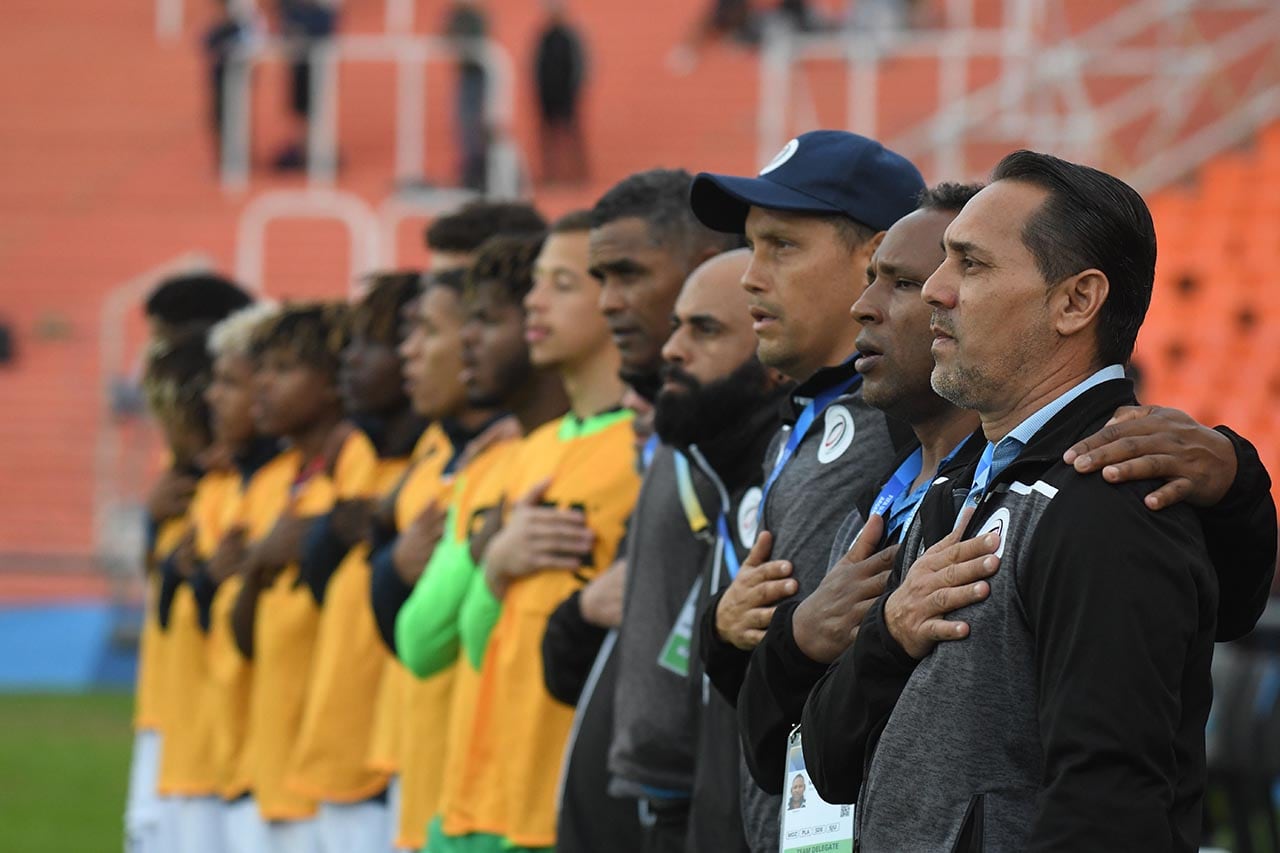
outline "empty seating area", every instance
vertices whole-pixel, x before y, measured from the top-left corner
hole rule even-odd
[[[1227,423],[1253,439],[1272,472],[1280,465],[1280,290],[1275,279],[1280,266],[1280,124],[1272,124],[1248,148],[1219,155],[1206,163],[1186,185],[1168,189],[1149,197],[1160,243],[1156,285],[1148,320],[1138,340],[1136,358],[1145,375],[1145,401],[1182,407],[1205,423]]]

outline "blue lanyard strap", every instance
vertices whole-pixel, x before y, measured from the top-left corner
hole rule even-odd
[[[872,505],[871,513],[888,519],[889,512],[897,500],[905,493],[920,474],[923,462],[923,448],[917,448],[895,471],[882,489]]]
[[[646,470],[650,467],[653,458],[660,443],[660,438],[656,432],[649,436],[641,450],[641,464],[643,469]]]
[[[859,384],[861,380],[861,374],[855,375],[819,393],[804,407],[791,430],[786,443],[763,487],[759,513],[762,520],[769,492],[818,416],[833,402]]]
[[[723,550],[722,555],[723,561],[730,578],[735,580],[740,570],[740,562],[737,556],[726,518],[722,511],[717,518],[717,530],[721,546]]]

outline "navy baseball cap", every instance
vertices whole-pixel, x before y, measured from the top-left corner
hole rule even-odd
[[[747,214],[751,206],[774,210],[823,215],[843,215],[881,232],[915,209],[925,184],[919,170],[908,160],[871,139],[847,131],[818,130],[793,138],[754,178],[702,173],[698,174],[691,185],[690,202],[694,214],[707,228],[724,233],[744,233]]]

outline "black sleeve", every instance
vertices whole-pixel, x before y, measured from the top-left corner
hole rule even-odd
[[[824,799],[833,803],[856,803],[867,761],[917,662],[906,653],[888,631],[882,614],[887,593],[874,603],[861,624],[853,647],[844,653],[810,691],[801,716],[803,750],[806,768],[815,787]]]
[[[736,705],[751,653],[741,650],[721,639],[715,627],[715,614],[719,603],[728,587],[727,586],[709,599],[704,609],[698,615],[698,625],[699,635],[698,650],[706,675],[717,691],[732,707]]]
[[[166,631],[169,625],[172,603],[178,587],[184,581],[177,571],[172,554],[160,564],[161,584],[157,600],[157,615],[159,626]]]
[[[1169,816],[1187,757],[1179,736],[1182,722],[1208,712],[1212,622],[1216,608],[1213,573],[1193,512],[1180,506],[1152,513],[1141,500],[1158,483],[1147,481],[1057,495],[1041,517],[1027,559],[1019,564],[1015,578],[1025,617],[1034,639],[1037,714],[1044,769],[1027,851],[1118,851],[1175,849]],[[1203,696],[1196,695],[1195,669],[1203,665]]]
[[[329,580],[347,554],[349,547],[339,539],[331,523],[331,514],[327,513],[316,518],[310,526],[302,544],[302,555],[299,566],[301,579],[309,588],[317,605],[322,606],[324,602],[324,596]]]
[[[810,691],[828,669],[827,665],[810,660],[796,645],[792,629],[792,621],[798,601],[779,604],[761,643],[751,654],[737,702],[739,729],[746,763],[756,783],[769,794],[782,795],[788,737],[791,730],[800,721],[805,701]]]
[[[569,705],[576,705],[608,630],[586,622],[581,613],[579,600],[581,591],[576,590],[556,608],[548,620],[542,643],[542,656],[545,684],[549,693],[559,701]]]
[[[413,588],[402,581],[395,570],[392,557],[394,546],[394,540],[370,555],[369,561],[371,568],[371,600],[378,631],[385,645],[392,655],[396,655],[395,630],[396,618],[400,609],[411,594]]]
[[[202,630],[207,634],[210,626],[212,604],[218,585],[207,573],[205,564],[202,562],[197,564],[195,572],[189,580],[197,606],[199,624]]]
[[[1271,480],[1252,444],[1226,427],[1218,426],[1217,430],[1231,440],[1235,448],[1238,467],[1236,477],[1227,494],[1218,505],[1198,510],[1211,558],[1217,574],[1220,592],[1216,640],[1222,642],[1238,639],[1252,630],[1266,607],[1276,566],[1277,550],[1277,513],[1271,490]]]

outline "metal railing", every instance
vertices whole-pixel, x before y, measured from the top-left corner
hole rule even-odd
[[[294,61],[305,57],[310,64],[311,107],[307,130],[307,175],[311,187],[331,186],[336,179],[338,114],[341,97],[337,65],[346,62],[393,62],[397,70],[395,121],[395,179],[401,183],[421,182],[424,176],[426,108],[426,76],[428,63],[455,63],[464,58],[482,65],[488,78],[484,118],[493,135],[489,144],[487,184],[490,194],[513,197],[519,189],[519,156],[509,134],[513,110],[513,72],[510,57],[500,45],[489,39],[474,39],[464,46],[455,41],[438,37],[403,35],[343,35],[311,41],[277,38],[255,40],[236,46],[228,56],[223,83],[223,129],[221,159],[221,179],[224,190],[239,191],[249,186],[250,162],[252,70],[260,63],[271,61]]]
[[[269,225],[281,219],[316,219],[335,220],[344,225],[348,233],[351,247],[348,283],[353,290],[360,277],[379,268],[382,261],[379,221],[372,208],[359,197],[349,193],[328,189],[271,190],[256,196],[243,210],[237,227],[235,272],[237,280],[259,289],[264,289],[266,234]]]
[[[1272,55],[1243,87],[1226,81],[1223,72],[1255,52],[1280,49],[1280,4],[1267,0],[1139,0],[1122,5],[1095,25],[1073,32],[1066,25],[1066,0],[1005,0],[1000,29],[975,29],[972,0],[948,0],[946,27],[934,30],[800,34],[778,24],[767,28],[762,49],[757,148],[763,163],[797,130],[788,105],[805,100],[792,94],[803,87],[806,62],[843,62],[846,82],[845,127],[876,138],[919,163],[928,162],[937,178],[974,178],[992,164],[975,160],[969,149],[987,143],[1008,148],[1027,146],[1102,165],[1129,176],[1141,188],[1151,188],[1173,179],[1280,114],[1280,57]],[[893,60],[935,59],[938,67],[936,91],[911,94],[937,101],[928,119],[906,128],[881,127],[880,108],[887,63]],[[1091,93],[1091,83],[1125,76],[1142,79],[1117,96],[1105,101]],[[1204,92],[1212,93],[1217,112],[1201,127],[1185,127],[1185,121]],[[970,76],[974,61],[994,61],[1000,69],[994,81],[975,86]],[[1215,12],[1250,13],[1227,18],[1210,35],[1198,29],[1195,15]],[[1136,135],[1131,128],[1146,123],[1146,129]]]
[[[182,35],[184,29],[186,0],[155,0],[155,29],[157,39],[161,41],[173,41]],[[387,33],[396,34],[412,34],[415,23],[415,0],[385,0],[384,9],[384,25]],[[256,6],[255,0],[232,0],[231,5],[245,11],[252,11]]]

